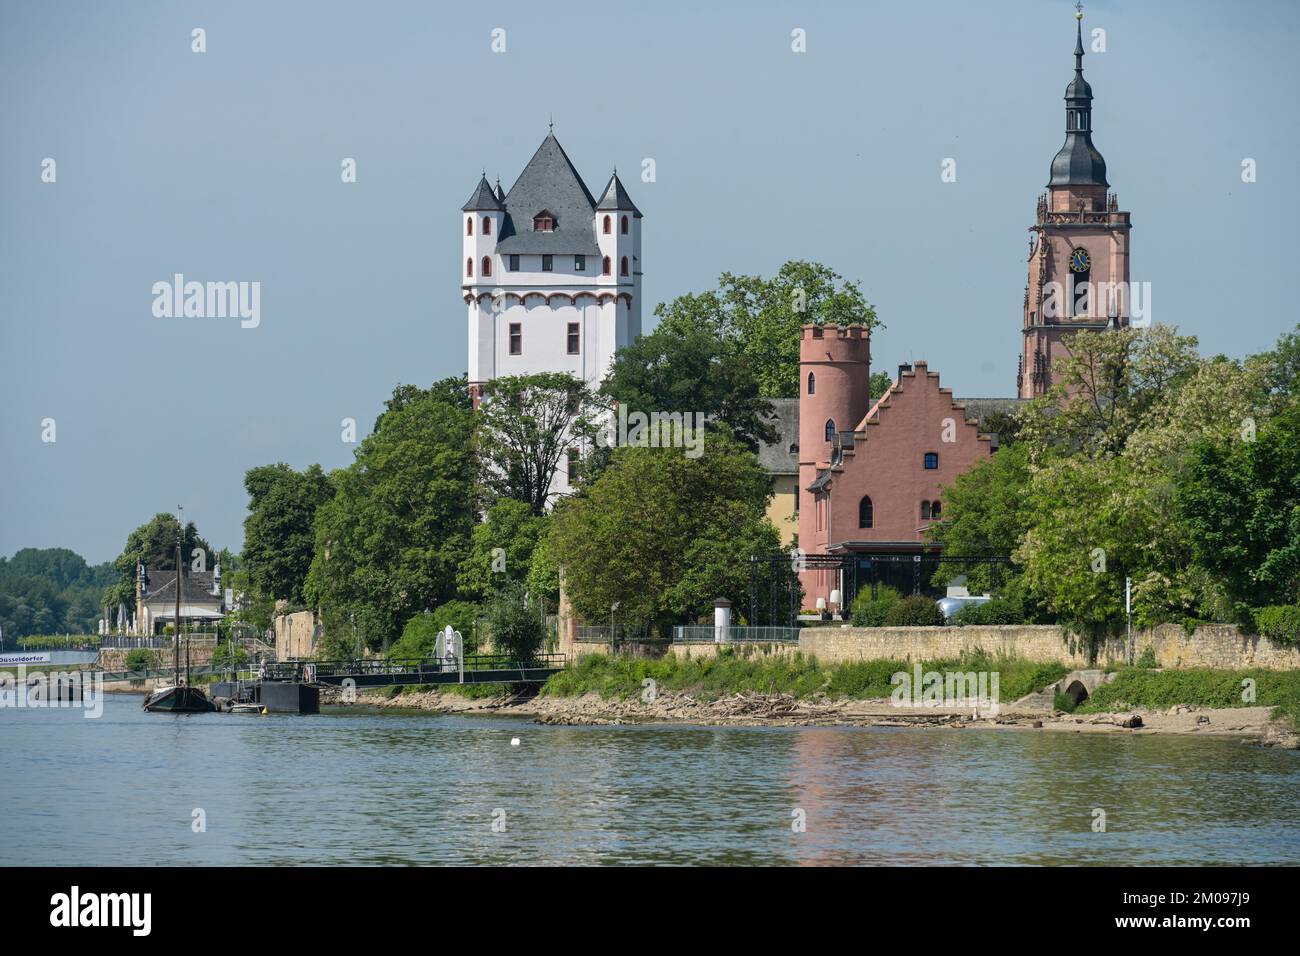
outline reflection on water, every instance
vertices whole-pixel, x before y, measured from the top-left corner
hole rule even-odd
[[[596,727],[538,726],[519,719],[342,713],[303,717],[145,715],[135,697],[109,697],[101,720],[85,720],[78,711],[0,710],[0,864],[556,863],[741,864],[1294,864],[1300,861],[1300,755],[1218,739],[911,729]],[[1092,833],[1093,808],[1106,810],[1108,833]],[[191,831],[194,809],[206,812],[206,833]],[[806,831],[791,829],[795,809],[804,813]],[[504,811],[505,833],[491,829],[497,810]]]

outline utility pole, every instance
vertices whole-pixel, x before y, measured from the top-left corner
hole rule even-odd
[[[1126,575],[1125,582],[1125,606],[1127,633],[1127,651],[1128,663],[1131,667],[1135,662],[1135,651],[1132,632],[1131,609],[1131,578]]]

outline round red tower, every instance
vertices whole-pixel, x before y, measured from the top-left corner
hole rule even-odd
[[[827,551],[825,516],[819,516],[815,496],[808,489],[816,478],[818,465],[831,462],[834,445],[834,433],[853,430],[862,422],[870,408],[870,329],[865,325],[831,326],[808,324],[803,326],[800,347],[799,539],[798,545],[806,554],[821,554]],[[805,578],[805,590],[812,594],[811,580]]]

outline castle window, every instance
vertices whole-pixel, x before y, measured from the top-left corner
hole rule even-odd
[[[490,277],[491,275],[491,261],[490,257],[485,256],[482,260],[481,276]]]
[[[810,372],[808,375],[807,384],[807,394],[812,395],[816,394],[816,381],[814,373]]]
[[[603,219],[603,233],[607,235],[612,233],[612,221],[610,216],[606,215]]]
[[[621,233],[626,236],[629,232],[629,219],[625,214],[621,219]]]
[[[575,255],[574,260],[574,272],[581,272],[585,271],[585,255]]]
[[[547,272],[553,271],[553,255],[542,255],[542,271]]]
[[[517,272],[520,268],[520,256],[517,254],[511,254],[508,258],[508,269],[512,272]]]
[[[935,520],[940,519],[942,507],[941,501],[936,500],[931,503],[931,518]]]
[[[577,477],[580,458],[578,448],[569,448],[566,452],[566,469],[570,484],[573,484],[573,479]]]
[[[571,322],[567,324],[567,354],[575,355],[580,353],[579,342],[580,338],[579,333],[579,323],[575,322]]]
[[[544,210],[534,217],[533,223],[534,231],[541,232],[553,232],[555,220],[553,216],[548,211]]]
[[[509,355],[522,355],[522,335],[520,323],[510,323],[509,328]]]
[[[872,501],[869,496],[864,496],[861,500],[859,506],[859,528],[872,528],[874,525],[874,509]]]
[[[485,216],[483,219],[483,226],[482,231],[483,235],[487,236],[492,234],[492,221],[490,217]]]
[[[466,234],[473,236],[473,219],[471,215],[466,221]]]
[[[466,263],[466,277],[473,277],[473,265],[472,258],[467,258]]]
[[[607,276],[611,275],[611,258],[607,256],[603,257],[602,266],[602,275]]]
[[[927,452],[924,456],[924,468],[927,470],[934,470],[938,468],[938,454],[933,452]]]
[[[926,521],[931,520],[931,503],[928,501],[921,501],[920,516],[921,520]]]
[[[825,440],[829,442],[834,440],[836,429],[835,423],[833,419],[828,419],[825,424]]]
[[[629,264],[628,259],[625,255],[621,260],[620,269],[620,276],[629,276]]]

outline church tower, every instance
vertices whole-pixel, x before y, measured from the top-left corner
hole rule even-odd
[[[1053,383],[1053,365],[1069,354],[1068,339],[1076,333],[1126,327],[1129,323],[1129,253],[1130,213],[1118,209],[1117,197],[1109,191],[1106,162],[1092,142],[1092,89],[1083,76],[1082,11],[1076,4],[1075,75],[1065,91],[1066,141],[1052,161],[1047,192],[1040,196],[1031,239],[1023,307],[1023,342],[1017,377],[1017,396],[1027,399],[1044,395]]]

